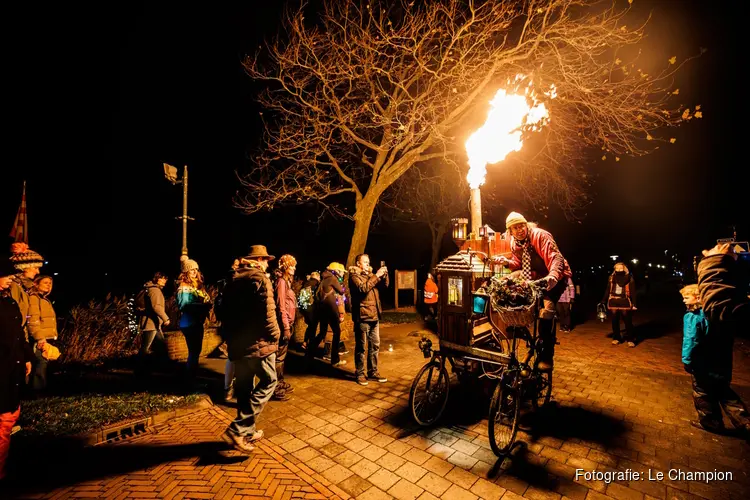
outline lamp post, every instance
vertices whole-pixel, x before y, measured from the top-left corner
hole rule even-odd
[[[173,184],[173,185],[182,184],[183,188],[183,205],[182,216],[177,217],[175,218],[182,221],[182,246],[181,255],[188,255],[187,244],[187,220],[194,220],[193,218],[188,216],[188,168],[186,164],[184,167],[182,179],[177,179],[177,168],[164,162],[163,164],[165,178]]]

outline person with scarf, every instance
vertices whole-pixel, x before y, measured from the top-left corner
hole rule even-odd
[[[178,288],[176,294],[176,303],[181,313],[179,326],[185,338],[188,350],[188,357],[186,365],[186,382],[190,384],[194,383],[198,367],[200,354],[202,349],[204,333],[204,323],[210,312],[212,303],[204,285],[204,279],[195,260],[190,259],[184,254],[181,258],[181,273],[178,280]]]
[[[297,261],[292,255],[286,254],[279,258],[278,268],[281,274],[276,280],[275,287],[275,292],[277,320],[281,331],[276,356],[277,385],[273,396],[273,400],[284,401],[290,399],[289,395],[294,389],[284,378],[284,365],[295,319],[297,307],[297,299],[292,287]]]
[[[613,332],[613,337],[612,344],[617,345],[623,342],[627,342],[628,347],[636,347],[636,340],[634,334],[632,320],[633,311],[637,310],[636,303],[636,292],[635,283],[633,278],[625,264],[621,262],[617,262],[614,267],[614,271],[610,276],[604,293],[604,297],[602,301],[613,314],[612,324]],[[623,338],[620,333],[620,323],[621,317],[625,324],[625,335]]]
[[[538,333],[541,343],[538,356],[538,368],[543,371],[552,371],[556,336],[554,321],[557,303],[567,286],[567,278],[572,277],[572,271],[551,234],[532,223],[528,223],[524,216],[516,212],[511,212],[506,219],[506,228],[511,236],[510,246],[512,254],[511,259],[501,256],[495,259],[499,264],[507,266],[527,281],[536,281],[544,285],[543,308],[540,312]]]

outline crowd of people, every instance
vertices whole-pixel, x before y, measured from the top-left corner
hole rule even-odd
[[[388,268],[383,264],[375,271],[367,254],[359,254],[350,268],[333,261],[323,271],[309,274],[305,281],[295,280],[297,258],[288,254],[279,257],[275,270],[268,270],[275,258],[263,245],[253,245],[249,253],[235,260],[212,301],[197,261],[182,255],[175,297],[180,312],[179,325],[188,349],[185,376],[187,383],[195,384],[206,320],[213,309],[220,326],[220,333],[226,343],[225,398],[237,400],[237,416],[225,431],[226,438],[238,449],[249,453],[264,433],[256,427],[257,418],[269,400],[287,401],[294,388],[284,377],[286,359],[298,315],[306,325],[302,347],[309,370],[320,355],[320,345],[331,331],[331,341],[323,356],[335,369],[343,369],[347,362],[341,358],[341,326],[347,312],[351,313],[355,346],[353,379],[360,385],[388,382],[379,369],[381,305],[379,291],[389,285]],[[750,301],[738,280],[736,256],[727,243],[706,251],[698,269],[698,282],[680,290],[686,307],[682,356],[686,372],[691,374],[695,407],[699,417],[692,425],[712,432],[725,433],[722,408],[736,429],[750,435],[750,417],[740,398],[731,388],[733,338],[750,323]],[[27,385],[32,391],[43,391],[47,384],[47,365],[60,354],[54,343],[58,336],[55,310],[49,296],[53,287],[53,278],[39,273],[45,259],[22,243],[14,243],[9,258],[0,258],[0,323],[1,327],[0,364],[0,479],[20,410],[21,393]],[[505,221],[510,238],[510,257],[495,258],[518,276],[543,285],[544,298],[539,327],[540,343],[539,370],[553,370],[556,329],[552,326],[558,319],[561,331],[571,331],[570,308],[576,294],[571,269],[551,234],[514,211]],[[154,341],[164,341],[162,328],[170,324],[163,290],[169,278],[158,271],[135,298],[141,336],[139,372],[144,373]],[[612,312],[613,344],[636,345],[632,319],[636,306],[635,282],[625,263],[617,262],[605,288],[603,303]],[[436,319],[439,288],[433,276],[429,273],[423,289],[427,318]],[[625,322],[625,335],[620,335],[620,320]]]
[[[378,290],[389,285],[388,270],[384,265],[374,271],[367,254],[358,255],[353,266],[346,268],[342,263],[332,262],[321,272],[312,272],[304,283],[295,282],[297,259],[288,253],[278,258],[276,269],[269,269],[276,256],[269,254],[264,245],[252,245],[250,253],[235,260],[227,276],[221,281],[218,293],[213,303],[207,291],[198,263],[186,256],[182,257],[176,299],[180,314],[179,326],[185,338],[188,351],[185,374],[188,384],[194,384],[203,338],[206,319],[212,307],[219,324],[220,334],[226,343],[227,360],[225,364],[225,399],[237,399],[237,417],[227,429],[226,436],[239,450],[250,451],[263,433],[255,427],[256,418],[269,400],[287,401],[294,388],[284,377],[286,359],[298,314],[304,318],[306,328],[302,345],[307,365],[310,369],[320,353],[320,345],[331,331],[332,337],[327,357],[332,367],[342,369],[347,363],[340,358],[341,328],[347,312],[351,312],[355,345],[355,365],[354,378],[359,385],[368,385],[371,380],[384,384],[388,380],[379,372],[379,323],[383,314]],[[167,279],[162,273],[156,273],[136,299],[136,304],[143,302],[140,326],[143,333],[141,352],[145,358],[154,339],[163,339],[161,328],[169,322],[162,291]]]

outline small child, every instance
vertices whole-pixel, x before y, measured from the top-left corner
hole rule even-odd
[[[685,369],[692,377],[693,399],[699,419],[690,423],[695,427],[719,434],[726,434],[721,411],[722,407],[738,432],[747,432],[747,411],[739,396],[730,388],[731,374],[731,344],[729,344],[729,361],[719,354],[726,350],[721,339],[712,338],[709,334],[709,323],[702,308],[698,284],[690,284],[679,290],[687,309],[683,321],[683,334],[682,359]]]

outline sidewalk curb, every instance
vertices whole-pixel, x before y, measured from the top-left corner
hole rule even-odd
[[[98,430],[73,436],[74,439],[80,440],[82,447],[90,447],[108,443],[119,442],[145,433],[150,429],[157,429],[166,425],[172,420],[214,406],[209,396],[202,394],[196,403],[183,407],[163,411],[141,418],[125,420],[104,426]]]

